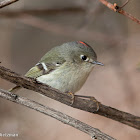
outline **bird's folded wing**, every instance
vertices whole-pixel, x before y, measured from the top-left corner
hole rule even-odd
[[[33,78],[36,78],[41,76],[45,74],[47,74],[56,69],[55,66],[56,65],[52,65],[43,63],[38,63],[38,64],[31,68],[25,75],[25,76]]]
[[[50,62],[49,63],[41,62],[38,63],[28,71],[25,75],[25,76],[33,78],[36,78],[46,74],[48,74],[54,70],[58,69],[65,61],[61,59],[62,60]]]

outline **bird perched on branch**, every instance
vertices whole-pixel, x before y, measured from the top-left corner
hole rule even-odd
[[[93,49],[87,43],[80,41],[74,41],[76,42],[71,42],[65,43],[60,46],[58,46],[53,48],[45,54],[37,64],[28,71],[25,75],[27,77],[35,78],[36,80],[40,82],[48,85],[59,90],[64,93],[69,93],[74,96],[75,91],[76,92],[82,87],[89,75],[95,65],[103,65],[103,64],[97,61],[97,56]],[[8,91],[15,92],[21,88],[20,86],[15,86],[15,87]]]

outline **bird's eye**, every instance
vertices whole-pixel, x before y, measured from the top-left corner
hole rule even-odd
[[[81,55],[80,58],[85,61],[88,61],[89,59],[87,56],[83,55]]]
[[[58,66],[62,63],[57,62],[55,65]]]

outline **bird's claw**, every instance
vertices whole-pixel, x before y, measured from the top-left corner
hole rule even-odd
[[[96,102],[97,109],[96,112],[98,112],[100,108],[99,106],[99,102],[93,97],[91,97],[90,100]]]
[[[66,93],[69,95],[70,95],[72,100],[71,99],[71,104],[70,105],[72,106],[74,102],[75,97],[73,93],[71,92]]]

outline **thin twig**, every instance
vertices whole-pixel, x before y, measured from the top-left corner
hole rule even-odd
[[[2,8],[7,6],[18,1],[19,0],[4,0],[0,2],[0,8]]]
[[[71,96],[70,96],[59,91],[47,85],[40,83],[39,84],[36,80],[29,78],[27,78],[16,73],[2,66],[0,66],[0,77],[22,87],[38,92],[48,97],[58,101],[67,105],[71,106]],[[83,99],[75,97],[75,100],[72,106],[72,107],[89,112],[96,114],[101,115],[108,118],[112,119],[127,125],[137,129],[140,129],[140,117],[124,112],[108,106],[102,105],[104,104],[99,103],[99,109],[97,112],[97,106],[96,102],[90,101],[92,100]]]
[[[139,24],[140,24],[140,20],[132,15],[128,13],[122,9],[124,6],[123,7],[119,7],[116,3],[112,4],[111,3],[106,1],[107,0],[98,0],[110,9],[114,11],[115,12],[117,12],[127,17],[133,21]],[[126,5],[128,2],[125,4]]]
[[[17,95],[4,90],[0,89],[0,97],[4,98],[5,99],[9,100],[18,104],[20,104],[27,107],[32,109],[49,116],[54,118],[60,121],[65,124],[69,125],[95,138],[99,140],[115,140],[115,139],[106,134],[102,132],[98,129],[92,127],[78,120],[67,115],[63,113],[48,107],[38,103],[34,101],[23,97],[17,96]]]
[[[135,22],[139,24],[140,24],[140,20],[135,17],[132,15],[128,13],[122,9],[118,11],[119,13],[129,18]]]

